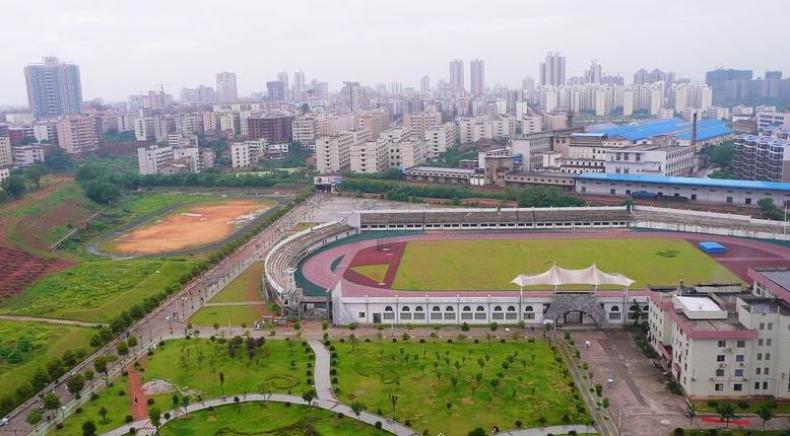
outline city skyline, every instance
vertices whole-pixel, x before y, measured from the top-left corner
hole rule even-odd
[[[284,6],[233,4],[208,12],[208,3],[197,2],[187,9],[181,1],[157,6],[156,16],[142,15],[141,2],[107,5],[94,1],[22,3],[6,9],[8,25],[0,33],[7,40],[19,41],[0,48],[6,67],[0,70],[0,105],[26,105],[23,67],[51,55],[81,66],[84,99],[102,98],[106,101],[124,101],[131,94],[164,86],[169,93],[178,94],[182,87],[211,86],[218,71],[236,72],[239,94],[244,96],[265,90],[267,81],[276,80],[278,72],[303,70],[308,82],[314,78],[328,82],[332,90],[338,90],[343,81],[357,81],[364,85],[396,81],[417,89],[424,74],[435,84],[441,79],[448,80],[447,61],[456,58],[468,62],[479,57],[486,62],[486,86],[501,84],[516,88],[525,76],[539,78],[538,64],[549,51],[558,51],[567,59],[566,76],[582,76],[594,58],[600,62],[604,73],[619,73],[628,79],[637,69],[657,67],[702,82],[705,72],[717,67],[754,69],[756,78],[768,70],[790,71],[790,61],[757,50],[738,36],[754,27],[767,41],[790,42],[790,30],[781,24],[781,14],[761,14],[777,0],[758,8],[739,10],[739,32],[725,30],[735,2],[671,2],[660,5],[642,5],[637,12],[623,2],[611,1],[594,6],[579,2],[562,6],[547,2],[531,2],[527,5],[511,1],[494,2],[483,7],[448,7],[446,2],[420,3],[422,14],[415,19],[408,1],[379,9],[363,2],[311,3]],[[319,29],[320,39],[313,32],[295,31],[278,22],[297,15],[303,24],[300,29]],[[690,29],[674,18],[680,15],[705,16]],[[251,17],[282,17],[253,28]],[[257,44],[266,55],[251,57],[246,49]],[[633,38],[634,31],[661,37]],[[665,16],[668,20],[644,20],[645,16]],[[595,32],[585,31],[598,22]],[[386,16],[375,11],[387,10]]]

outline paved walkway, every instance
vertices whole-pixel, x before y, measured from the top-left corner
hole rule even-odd
[[[546,436],[551,434],[556,435],[561,435],[569,433],[571,431],[575,431],[578,433],[590,433],[595,434],[596,432],[594,428],[582,425],[564,425],[560,426],[524,429],[496,433],[495,436]]]
[[[382,422],[382,429],[399,436],[412,436],[418,434],[412,430],[398,423],[364,411],[357,416],[350,407],[334,401],[318,399],[313,401],[310,405],[355,419],[373,426],[377,422]],[[269,401],[274,402],[288,403],[298,405],[309,405],[301,397],[282,394],[243,394],[238,396],[240,403]],[[106,436],[117,436],[128,435],[131,427],[136,428],[136,435],[154,435],[154,429],[149,419],[143,419],[120,427],[104,434]],[[234,397],[226,397],[206,401],[195,404],[190,404],[186,410],[190,413],[210,408],[235,404]],[[184,416],[185,412],[183,407],[169,411],[172,417]]]
[[[329,350],[320,342],[316,340],[309,340],[308,343],[315,354],[315,363],[314,380],[317,397],[322,400],[332,400],[336,401],[337,399],[332,388],[330,371],[331,361],[331,356]]]
[[[264,301],[243,301],[241,302],[225,302],[205,303],[203,307],[210,307],[231,306],[246,306],[265,305],[268,303]]]
[[[106,325],[106,324],[72,320],[26,316],[6,315],[0,315],[0,320],[34,322],[38,322],[62,325],[68,325],[92,328]]]

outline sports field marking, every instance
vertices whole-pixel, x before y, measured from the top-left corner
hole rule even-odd
[[[382,282],[384,281],[390,265],[384,264],[376,264],[372,265],[364,265],[354,266],[349,269],[360,274],[378,283]]]

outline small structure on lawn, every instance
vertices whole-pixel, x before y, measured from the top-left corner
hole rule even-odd
[[[723,254],[727,252],[727,248],[723,245],[717,242],[713,241],[703,241],[698,243],[698,248],[704,252],[708,254]]]

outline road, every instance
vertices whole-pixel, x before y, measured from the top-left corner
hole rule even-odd
[[[107,377],[111,378],[119,374],[123,367],[163,339],[172,336],[185,333],[187,329],[186,320],[252,263],[263,258],[271,247],[290,232],[297,223],[310,221],[325,200],[323,196],[314,195],[293,209],[270,226],[259,233],[200,277],[189,283],[181,290],[121,335],[123,339],[132,336],[137,337],[139,345],[130,350],[130,354],[109,364]],[[90,392],[103,386],[103,381],[97,380],[87,386],[83,391],[81,400],[75,400],[74,396],[66,389],[66,380],[72,375],[93,367],[96,357],[114,353],[121,338],[116,338],[10,413],[8,425],[0,430],[0,434],[45,434],[57,421],[61,420],[88,398]],[[58,396],[63,406],[54,421],[33,427],[26,422],[27,415],[32,411],[42,407],[41,397],[51,392]]]

